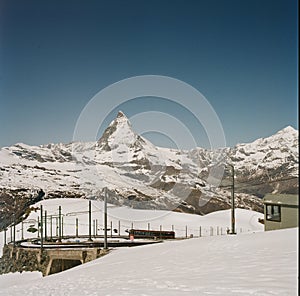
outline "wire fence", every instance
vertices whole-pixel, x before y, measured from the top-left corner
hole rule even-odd
[[[85,217],[82,222],[79,215],[79,217],[72,215],[63,215],[60,220],[57,214],[53,216],[47,216],[43,223],[43,227],[41,227],[40,219],[31,219],[15,225],[11,225],[4,233],[4,243],[6,243],[33,238],[40,238],[42,230],[44,239],[54,239],[60,236],[62,237],[88,237],[90,234],[93,238],[104,236],[104,230],[105,232],[103,221],[99,219],[93,219],[90,225]],[[188,238],[216,236],[220,236],[230,234],[229,226],[215,225],[210,226],[182,224],[160,224],[159,222],[135,221],[131,222],[113,219],[108,219],[107,228],[107,236],[110,238],[117,238],[127,236],[129,237],[128,231],[131,229],[152,230],[159,231],[175,231],[175,238]],[[237,234],[253,231],[251,229],[241,227],[235,230]]]
[[[89,201],[89,206],[82,200],[72,202],[72,210],[69,205],[65,205],[67,211],[62,211],[64,210],[62,206],[47,205],[44,210],[41,204],[39,210],[32,212],[28,218],[19,224],[11,225],[4,233],[4,243],[34,238],[40,238],[42,233],[45,239],[51,239],[67,237],[100,237],[105,235],[104,222],[104,211],[100,203]],[[204,237],[228,235],[230,232],[229,226],[230,220],[225,225],[224,220],[207,220],[202,223],[199,222],[199,215],[190,215],[198,219],[191,219],[186,216],[176,213],[180,216],[173,217],[162,216],[159,218],[145,217],[130,221],[130,218],[119,218],[123,216],[113,211],[121,209],[113,205],[109,205],[107,219],[107,236],[111,238],[125,237],[129,237],[129,229],[161,231],[174,231],[176,238]],[[236,226],[235,233],[238,234],[254,231],[251,225],[240,227]],[[136,213],[131,216],[135,217]],[[159,211],[153,212],[157,214]]]

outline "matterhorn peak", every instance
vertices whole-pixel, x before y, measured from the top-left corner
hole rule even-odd
[[[132,130],[131,125],[131,124],[129,120],[125,114],[121,111],[118,111],[118,113],[115,119],[110,123],[109,127],[118,125],[119,126],[124,126],[122,125],[129,126]]]
[[[117,118],[124,118],[128,120],[128,119],[125,114],[121,111],[118,111]]]
[[[131,124],[128,118],[127,117],[122,111],[118,111],[117,117],[112,121],[108,128],[112,127],[112,126],[116,127],[121,128],[125,126],[127,126],[131,129],[132,129]]]
[[[143,143],[143,139],[133,131],[130,121],[122,111],[119,111],[116,118],[115,118],[104,132],[101,138],[98,140],[98,144],[101,149],[108,151],[116,149],[121,146],[128,146],[128,147],[136,145],[137,142],[142,141]]]

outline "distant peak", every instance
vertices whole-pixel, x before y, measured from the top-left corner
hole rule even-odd
[[[291,126],[288,126],[278,131],[274,136],[285,137],[283,138],[289,137],[293,137],[298,136],[298,130],[297,130]]]
[[[126,115],[121,111],[119,111],[117,117],[118,118],[126,118],[127,119]]]
[[[280,131],[278,132],[296,132],[298,131],[291,126],[288,126],[284,128]]]

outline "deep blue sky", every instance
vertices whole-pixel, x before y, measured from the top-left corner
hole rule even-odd
[[[232,146],[239,142],[249,142],[272,134],[288,125],[298,128],[297,73],[298,17],[297,0],[250,0],[140,1],[108,1],[2,0],[0,22],[1,27],[0,68],[0,147],[20,142],[37,145],[52,142],[68,142],[72,140],[74,126],[81,111],[87,103],[98,91],[115,82],[132,76],[150,74],[170,76],[182,80],[199,90],[208,100],[218,115],[223,126],[228,146]],[[167,112],[186,124],[195,137],[198,146],[207,146],[199,127],[190,114],[173,106],[168,106],[162,101],[148,98],[143,102],[137,100],[121,107],[129,117],[139,112],[151,110]],[[116,111],[109,115],[106,122],[111,121],[120,107],[116,107]],[[157,144],[164,145],[164,139],[154,138]]]

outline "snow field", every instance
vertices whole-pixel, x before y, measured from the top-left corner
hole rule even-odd
[[[35,273],[25,279],[26,273],[19,275],[20,281],[16,281],[16,275],[11,274],[0,276],[0,295],[23,295],[57,295],[149,295],[288,295],[297,295],[297,255],[298,229],[287,229],[276,231],[249,233],[244,235],[203,237],[179,241],[171,241],[149,246],[144,246],[132,248],[120,248],[101,258],[66,271],[43,278],[37,278]],[[8,286],[10,279],[13,283]]]
[[[108,204],[108,228],[115,229],[123,235],[127,235],[126,229],[136,228],[139,229],[164,230],[174,230],[177,237],[226,235],[226,230],[230,228],[230,210],[214,212],[204,216],[166,211],[154,210],[141,210],[124,207],[119,207]],[[50,200],[44,200],[33,206],[38,207],[43,204],[43,210],[47,212],[47,237],[58,235],[58,207],[61,206],[61,210],[63,223],[63,235],[76,235],[76,219],[78,219],[78,235],[89,235],[89,221],[88,217],[89,201],[82,199],[52,199]],[[263,230],[263,225],[258,222],[258,218],[263,218],[262,214],[252,211],[240,209],[236,209],[236,229],[237,233],[244,233]],[[103,214],[104,202],[92,200],[92,235],[104,235],[103,227]],[[29,227],[33,225],[37,228],[38,222],[40,218],[40,210],[35,212],[31,212],[29,216],[23,223],[23,238],[34,238],[38,237],[38,233],[31,233],[27,231]],[[22,222],[16,226],[16,240],[22,239]],[[12,230],[10,227],[6,234],[7,243],[12,240]],[[108,237],[117,235],[114,231],[108,231]],[[2,232],[0,238],[1,245],[3,245],[4,233]]]

